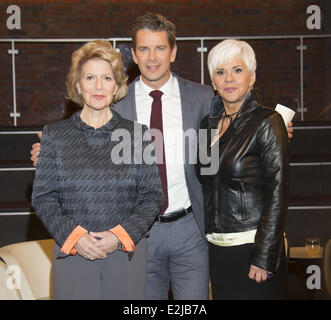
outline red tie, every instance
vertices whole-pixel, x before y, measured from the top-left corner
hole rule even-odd
[[[158,166],[160,178],[161,178],[163,191],[164,192],[165,200],[164,204],[160,212],[160,215],[164,213],[168,206],[168,190],[167,183],[166,166],[165,151],[164,146],[163,131],[162,110],[162,106],[161,97],[164,93],[158,90],[154,90],[149,94],[153,99],[151,115],[150,120],[150,129],[157,129],[162,135],[162,139],[155,139],[155,137],[152,133],[155,146],[156,158]]]

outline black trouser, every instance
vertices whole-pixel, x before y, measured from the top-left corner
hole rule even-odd
[[[216,246],[210,243],[209,248],[210,273],[212,288],[212,295],[214,300],[229,299],[251,299],[255,300],[264,299],[287,299],[287,265],[285,256],[285,252],[283,249],[279,267],[275,275],[264,282],[258,283],[254,280],[249,279],[248,275],[250,270],[249,259],[251,249],[253,244],[249,244],[227,247]]]

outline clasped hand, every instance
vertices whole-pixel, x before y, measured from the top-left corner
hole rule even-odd
[[[77,250],[79,255],[89,260],[103,259],[107,259],[107,254],[110,254],[115,251],[118,247],[118,242],[117,238],[113,233],[109,231],[103,232],[91,232],[82,236],[76,244],[75,247]]]
[[[252,266],[251,264],[250,269],[248,276],[250,279],[254,280],[258,283],[264,282],[265,281],[272,276],[272,273],[260,268],[253,265]]]

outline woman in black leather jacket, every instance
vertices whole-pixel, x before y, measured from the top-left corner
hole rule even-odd
[[[254,52],[247,42],[235,40],[225,40],[211,50],[208,57],[208,66],[214,88],[219,92],[212,102],[210,114],[201,121],[199,152],[197,173],[203,188],[204,196],[206,234],[210,245],[210,271],[213,299],[286,299],[287,287],[286,259],[284,255],[283,238],[284,227],[288,204],[287,198],[288,164],[288,138],[283,120],[277,112],[258,106],[255,102],[251,91],[255,80],[256,61]]]

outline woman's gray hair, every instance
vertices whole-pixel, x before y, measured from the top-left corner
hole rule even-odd
[[[238,40],[234,39],[229,39],[221,42],[214,46],[209,53],[208,58],[208,66],[210,77],[212,78],[215,71],[218,67],[238,56],[242,58],[248,69],[254,74],[256,69],[256,60],[254,51],[250,45],[245,41]]]

